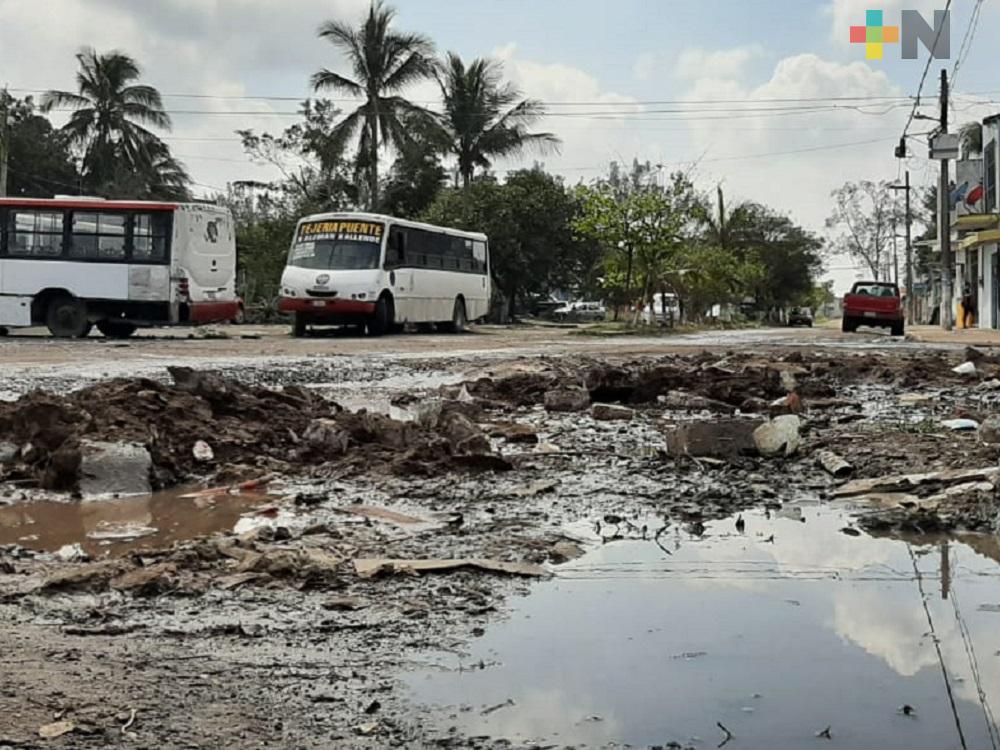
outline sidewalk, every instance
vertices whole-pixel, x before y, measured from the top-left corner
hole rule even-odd
[[[906,326],[906,336],[908,340],[926,343],[941,343],[962,344],[974,346],[1000,346],[1000,330],[971,328],[946,331],[939,326],[917,325]]]

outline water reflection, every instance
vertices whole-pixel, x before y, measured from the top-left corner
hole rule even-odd
[[[807,523],[746,513],[746,533],[737,534],[732,520],[710,524],[701,540],[672,529],[668,556],[651,542],[631,541],[610,543],[563,569],[557,579],[537,586],[508,621],[496,624],[473,646],[467,662],[496,661],[501,666],[473,671],[425,671],[406,676],[416,702],[440,706],[441,721],[475,735],[598,746],[614,741],[639,746],[697,739],[713,746],[724,738],[716,723],[722,722],[744,747],[801,748],[829,725],[834,739],[846,747],[960,748],[956,718],[969,747],[991,747],[992,703],[1000,699],[1000,612],[978,609],[983,604],[1000,604],[996,541],[977,536],[943,545],[914,547],[901,540],[846,536],[840,530],[851,523],[847,512],[815,507],[802,510]],[[942,659],[956,700],[953,714],[942,674]],[[515,703],[483,715],[483,709],[511,700]],[[906,704],[916,707],[915,717],[897,711]],[[940,640],[940,660],[931,632]]]

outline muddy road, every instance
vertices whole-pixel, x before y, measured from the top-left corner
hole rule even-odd
[[[274,329],[244,327],[220,339],[138,338],[121,347],[97,339],[66,344],[30,336],[0,339],[0,747],[666,747],[800,747],[832,741],[846,747],[987,747],[999,740],[991,707],[1000,697],[1000,541],[1000,426],[991,420],[1000,399],[1000,353],[823,331],[754,330],[664,338],[596,338],[561,329],[488,329],[466,336],[288,339]]]

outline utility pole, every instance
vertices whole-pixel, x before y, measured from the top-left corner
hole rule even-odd
[[[0,93],[0,199],[7,196],[9,146],[8,135],[8,95],[7,88],[5,87]]]
[[[950,192],[949,159],[941,159],[941,168],[938,192],[939,241],[941,250],[942,276],[941,324],[943,329],[949,331],[953,329],[953,285],[954,277],[951,241],[949,196]],[[942,69],[941,74],[940,113],[940,136],[948,133],[948,112],[949,90],[947,69]]]
[[[915,298],[913,290],[914,281],[913,272],[911,224],[911,209],[910,196],[911,190],[909,169],[905,174],[905,181],[903,185],[890,185],[891,190],[904,190],[905,198],[904,218],[906,243],[905,250],[905,276],[906,298],[906,311],[907,321],[911,324],[915,323]]]

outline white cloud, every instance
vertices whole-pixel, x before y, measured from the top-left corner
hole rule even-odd
[[[712,79],[742,79],[746,63],[764,54],[762,48],[756,45],[710,51],[699,48],[690,48],[683,51],[678,58],[674,73],[679,78],[687,80]]]

